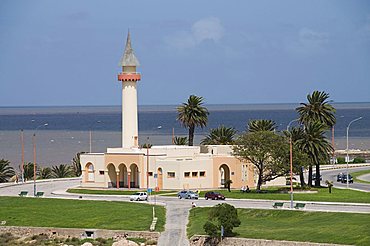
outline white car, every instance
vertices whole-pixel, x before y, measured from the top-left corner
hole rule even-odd
[[[130,201],[146,201],[148,200],[148,196],[146,192],[136,192],[136,193],[130,196]]]

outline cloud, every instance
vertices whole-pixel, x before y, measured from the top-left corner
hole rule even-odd
[[[202,43],[203,41],[210,40],[217,43],[223,37],[224,33],[224,29],[219,19],[214,17],[207,17],[209,18],[204,18],[195,22],[192,26],[190,31],[180,31],[170,36],[168,36],[165,40],[167,44],[175,48],[184,49],[191,48],[196,46]]]
[[[305,55],[309,55],[319,53],[325,50],[325,48],[330,41],[330,37],[329,33],[324,32],[320,32],[304,27],[299,30],[296,36],[292,39],[288,41],[286,46],[287,50],[296,53]]]

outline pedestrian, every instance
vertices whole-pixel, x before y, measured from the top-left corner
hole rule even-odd
[[[192,207],[193,208],[197,207],[196,206],[195,202],[193,202],[191,203]]]

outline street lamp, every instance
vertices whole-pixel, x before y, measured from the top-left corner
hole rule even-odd
[[[92,151],[92,129],[96,122],[97,123],[101,123],[100,119],[99,121],[97,121],[91,124],[89,131],[89,153],[93,152]]]
[[[46,126],[44,127],[48,126],[48,123],[47,123],[40,125],[35,128],[34,133],[32,138],[33,146],[33,158],[34,174],[34,196],[36,196],[36,131],[41,127]]]
[[[287,133],[288,131],[289,133],[289,137],[290,151],[290,207],[292,210],[293,206],[293,160],[292,151],[293,153],[292,138],[291,133],[289,131],[289,128],[292,123],[297,121],[300,119],[295,119],[291,121],[290,121],[288,125],[287,126]]]
[[[346,184],[348,190],[349,187],[349,179],[348,181],[349,177],[348,171],[349,165],[348,167],[349,159],[349,146],[348,141],[349,129],[350,125],[356,121],[363,119],[361,118],[363,117],[358,117],[360,118],[357,118],[351,121],[348,125],[346,131],[347,129],[346,134],[347,132],[346,138],[347,142],[346,155],[347,172],[346,176],[347,174],[347,179]]]

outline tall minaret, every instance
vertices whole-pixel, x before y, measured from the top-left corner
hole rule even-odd
[[[122,148],[127,148],[138,147],[138,124],[137,101],[137,81],[140,81],[141,77],[139,73],[136,72],[136,67],[140,65],[137,59],[134,54],[132,47],[131,48],[130,32],[128,32],[125,50],[119,64],[122,68],[122,73],[118,74],[118,80],[122,82]]]

